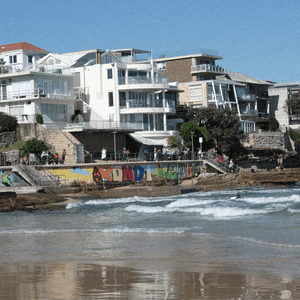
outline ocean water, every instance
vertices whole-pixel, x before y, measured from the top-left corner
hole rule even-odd
[[[300,186],[273,189],[257,187],[238,190],[210,192],[199,192],[167,197],[143,198],[139,197],[98,200],[87,200],[68,205],[64,210],[49,211],[0,213],[0,299],[300,299]],[[242,195],[241,199],[232,199],[238,194]]]

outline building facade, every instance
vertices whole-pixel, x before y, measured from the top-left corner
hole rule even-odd
[[[37,62],[42,60],[49,52],[27,43],[17,43],[0,46],[0,57],[1,61],[0,68],[0,111],[16,117],[19,123],[36,123],[35,118],[36,114],[43,114],[45,122],[67,122],[74,111],[73,79],[73,75],[68,73],[54,72],[38,66]]]
[[[255,126],[258,122],[258,117],[267,118],[269,107],[269,103],[267,99],[267,94],[264,104],[263,102],[262,95],[257,92],[261,89],[257,88],[253,94],[249,88],[252,84],[264,86],[263,90],[267,91],[268,87],[272,83],[255,80],[241,74],[229,72],[226,68],[219,66],[216,61],[223,59],[214,52],[205,50],[201,53],[197,54],[180,55],[173,57],[162,57],[156,60],[157,63],[164,76],[168,76],[170,80],[177,80],[179,83],[179,89],[183,91],[180,95],[180,104],[197,108],[212,106],[217,107],[223,107],[228,106],[236,110],[241,122],[241,131],[248,133],[255,130]],[[258,105],[258,97],[260,99],[259,103],[262,103]],[[262,114],[258,113],[261,108]]]
[[[271,87],[269,87],[269,94],[271,101],[271,114],[277,119],[282,130],[289,128],[296,130],[300,130],[300,122],[299,115],[294,113],[291,109],[288,109],[286,102],[294,93],[300,95],[300,82],[298,81],[296,82],[278,83]]]
[[[75,62],[71,67],[75,69],[76,78],[74,88],[77,95],[81,95],[76,107],[82,116],[84,122],[88,122],[90,128],[99,129],[124,130],[128,130],[130,136],[139,143],[147,145],[166,145],[168,136],[172,135],[179,136],[179,132],[176,129],[176,123],[181,121],[173,118],[176,112],[175,107],[179,92],[177,84],[170,84],[167,77],[161,75],[158,71],[156,64],[151,58],[151,52],[135,49],[122,49],[118,50],[98,50],[87,53]]]

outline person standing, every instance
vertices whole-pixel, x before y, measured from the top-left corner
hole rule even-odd
[[[157,161],[157,150],[158,149],[154,148],[154,161]]]
[[[107,152],[105,148],[104,146],[101,152],[101,160],[106,160],[106,152]]]
[[[65,163],[66,151],[67,150],[63,149],[62,156],[61,157],[61,161],[63,165]]]
[[[202,159],[202,152],[200,148],[198,150],[198,158],[199,160]]]

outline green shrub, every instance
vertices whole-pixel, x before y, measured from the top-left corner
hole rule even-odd
[[[10,116],[2,112],[0,112],[0,133],[7,132],[11,132],[16,131],[18,124],[17,120],[14,116]]]
[[[22,148],[23,152],[22,151],[22,156],[28,155],[31,153],[33,153],[37,155],[41,155],[42,152],[48,150],[48,146],[42,141],[34,139],[30,139],[32,140],[28,140]]]
[[[172,147],[180,147],[181,145],[181,143],[179,139],[177,138],[179,137],[174,136],[170,136],[166,139],[168,140],[168,145]]]
[[[279,123],[275,117],[271,117],[270,119],[269,117],[268,130],[271,131],[276,131],[279,127]]]
[[[36,114],[36,122],[40,124],[43,124],[44,123],[43,118],[44,117],[40,114]]]

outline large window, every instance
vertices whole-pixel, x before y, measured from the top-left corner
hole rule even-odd
[[[43,115],[47,115],[52,121],[57,122],[67,122],[67,105],[59,104],[52,104],[42,103],[41,106],[41,114]]]
[[[47,94],[47,93],[52,94],[54,94],[55,89],[54,86],[54,81],[48,80],[38,80],[38,89],[42,91]]]
[[[159,114],[155,115],[156,130],[160,130],[160,131],[164,130],[164,125],[163,114]]]
[[[108,94],[108,98],[109,106],[112,107],[114,105],[113,100],[113,92],[109,92]]]

